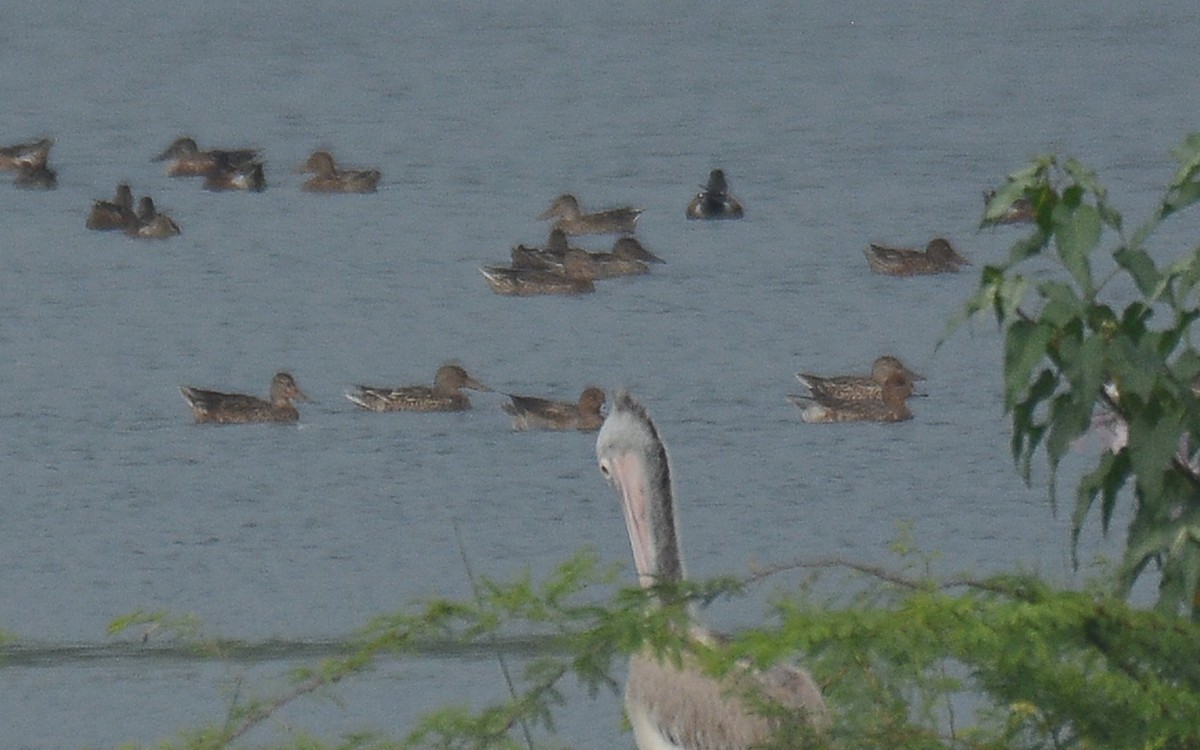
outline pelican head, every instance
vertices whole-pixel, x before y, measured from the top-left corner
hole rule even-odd
[[[659,582],[680,583],[684,577],[678,530],[674,513],[669,461],[665,447],[644,407],[624,390],[617,394],[597,439],[597,457],[600,471],[615,489],[622,506],[640,584],[648,588]]]

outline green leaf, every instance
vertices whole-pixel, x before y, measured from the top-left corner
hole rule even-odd
[[[1157,269],[1149,254],[1142,250],[1125,247],[1120,249],[1114,254],[1114,258],[1120,267],[1127,271],[1133,279],[1142,295],[1152,298],[1157,298],[1161,292],[1160,285],[1163,281],[1164,277]]]
[[[1061,330],[1077,322],[1083,317],[1086,310],[1084,302],[1076,293],[1075,289],[1068,285],[1057,281],[1045,281],[1038,286],[1038,291],[1046,300],[1040,319],[1044,324]]]
[[[1099,244],[1102,228],[1099,214],[1093,205],[1082,204],[1072,209],[1061,203],[1053,213],[1055,245],[1061,260],[1073,279],[1085,296],[1092,296],[1093,290],[1088,255]]]
[[[1193,181],[1200,170],[1200,133],[1194,132],[1186,136],[1183,143],[1171,150],[1172,154],[1180,164],[1168,186],[1168,190],[1174,190]]]
[[[1178,414],[1164,413],[1159,402],[1150,402],[1145,407],[1129,417],[1129,453],[1132,467],[1143,492],[1155,496],[1162,492],[1164,472],[1168,470],[1179,444],[1183,429]]]
[[[1010,408],[1025,397],[1035,368],[1041,364],[1046,356],[1046,351],[1054,332],[1050,327],[1016,320],[1008,329],[1005,342],[1004,373],[1006,408]]]

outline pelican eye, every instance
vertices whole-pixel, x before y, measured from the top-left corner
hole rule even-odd
[[[606,478],[610,478],[610,469],[607,460],[603,460],[599,462],[599,469],[602,475]]]

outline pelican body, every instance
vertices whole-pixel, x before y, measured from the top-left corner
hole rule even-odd
[[[294,379],[288,372],[278,372],[271,381],[269,400],[247,395],[205,390],[183,385],[180,390],[197,423],[281,423],[294,422],[299,419],[299,413],[292,401],[309,401],[308,397],[300,390]]]
[[[492,390],[471,376],[460,365],[446,364],[438,368],[433,386],[417,385],[393,387],[355,386],[355,390],[345,394],[348,399],[363,409],[380,412],[396,411],[434,412],[441,411],[459,411],[471,409],[471,401],[460,389],[467,388],[479,391]]]
[[[813,730],[820,731],[829,725],[828,711],[819,687],[805,670],[780,665],[762,674],[743,668],[720,680],[707,675],[687,656],[677,665],[646,651],[631,656],[624,704],[639,750],[746,750],[769,742],[777,726],[771,719],[751,711],[736,693],[753,686],[782,705],[805,713]],[[660,582],[680,582],[684,577],[668,456],[656,428],[643,407],[624,391],[618,394],[597,438],[597,454],[600,470],[616,490],[622,507],[640,585],[648,587]],[[702,641],[711,637],[696,625],[689,634]]]

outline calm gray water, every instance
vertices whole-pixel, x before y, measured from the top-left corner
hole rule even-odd
[[[103,645],[107,622],[136,608],[195,614],[213,635],[302,641],[336,637],[421,597],[470,592],[452,529],[458,523],[475,567],[495,575],[546,571],[585,544],[620,563],[630,558],[620,513],[594,466],[593,436],[510,433],[500,394],[477,394],[474,411],[450,416],[358,413],[341,395],[350,384],[427,382],[440,362],[455,358],[495,390],[574,397],[584,385],[627,386],[649,406],[671,448],[690,572],[699,576],[742,571],[751,563],[836,554],[880,562],[904,522],[945,571],[1031,568],[1071,584],[1066,521],[1050,512],[1044,482],[1026,489],[1012,467],[1000,401],[998,337],[984,320],[935,347],[978,274],[906,280],[871,276],[859,249],[871,240],[916,245],[943,234],[978,264],[1002,258],[1020,229],[977,232],[982,192],[1040,152],[1073,154],[1096,168],[1130,222],[1143,217],[1174,168],[1168,150],[1200,123],[1192,69],[1198,12],[1188,3],[927,3],[903,13],[871,3],[753,4],[532,3],[499,10],[449,2],[412,12],[402,3],[209,3],[0,5],[0,143],[52,134],[60,188],[47,194],[0,187],[0,629],[32,645]],[[68,656],[0,668],[0,733],[9,748],[99,747],[169,738],[180,728],[221,721],[233,680],[269,684],[295,661],[224,665],[167,658],[76,659]],[[629,204],[645,207],[639,237],[668,263],[649,277],[608,282],[588,299],[510,299],[491,295],[476,269],[546,235],[536,216],[555,194],[571,190],[589,207]],[[333,737],[355,727],[402,734],[419,712],[455,698],[476,702],[504,694],[496,665],[485,657],[392,663],[338,690],[347,704],[305,703],[250,740],[264,743],[289,726]],[[893,352],[928,377],[914,422],[888,426],[804,426],[783,396],[797,388],[792,373],[862,371],[882,352]],[[177,389],[180,384],[261,393],[277,369],[289,369],[313,398],[298,427],[193,426]],[[264,148],[270,189],[260,195],[204,193],[197,181],[168,179],[150,157],[185,132],[205,146]],[[87,208],[125,179],[177,218],[184,235],[159,245],[84,230]],[[307,196],[290,170],[316,147],[330,147],[343,163],[382,168],[383,188],[374,196]],[[560,739],[580,748],[625,747],[616,697],[571,702]],[[744,222],[687,223],[682,210],[711,168],[721,166],[748,210]],[[755,622],[758,604],[708,613],[721,626]],[[1195,244],[1185,223],[1164,232],[1163,254]],[[1085,541],[1085,557],[1118,549],[1095,530]]]

